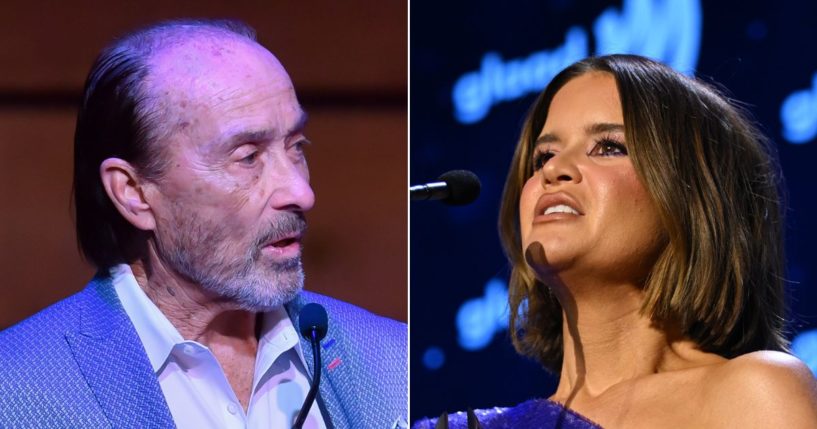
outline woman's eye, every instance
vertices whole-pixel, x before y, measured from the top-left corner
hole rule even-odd
[[[610,156],[627,156],[627,150],[625,146],[621,143],[611,139],[603,139],[598,141],[591,151],[590,150],[590,155],[607,157]]]
[[[537,171],[541,169],[549,159],[550,159],[554,156],[553,152],[547,151],[537,151],[534,156],[533,162],[534,170]]]

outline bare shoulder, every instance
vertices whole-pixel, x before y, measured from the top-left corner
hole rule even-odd
[[[710,374],[706,396],[706,402],[710,408],[710,415],[725,426],[744,427],[763,427],[812,428],[817,427],[817,382],[808,367],[797,358],[785,353],[773,351],[759,351],[737,357],[718,365]]]
[[[786,353],[775,351],[758,351],[737,357],[726,362],[719,369],[724,381],[728,381],[730,386],[741,385],[741,388],[753,387],[750,392],[756,393],[769,392],[763,396],[773,393],[787,397],[808,395],[815,396],[817,387],[814,376],[806,365],[796,357]]]

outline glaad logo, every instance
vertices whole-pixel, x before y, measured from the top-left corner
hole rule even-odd
[[[507,315],[508,305],[508,289],[505,281],[494,278],[486,283],[484,296],[466,301],[461,306],[457,313],[456,322],[458,333],[458,342],[462,348],[472,351],[481,349],[487,346],[493,338],[496,332],[507,329],[508,325]]]
[[[699,52],[701,33],[701,14],[699,1],[675,0],[625,0],[622,13],[613,8],[608,8],[598,17],[593,26],[596,45],[596,55],[619,53],[637,54],[659,60],[684,73],[690,74],[694,72]]]
[[[573,27],[567,32],[565,43],[552,51],[539,51],[524,59],[511,60],[504,64],[499,54],[492,52],[486,53],[483,57],[480,70],[463,75],[454,85],[452,94],[456,119],[462,123],[469,124],[478,122],[486,116],[493,104],[520,98],[530,93],[539,91],[564,67],[587,56],[587,33],[579,27]]]
[[[794,144],[803,144],[812,141],[817,135],[817,72],[812,78],[812,87],[809,89],[797,91],[789,95],[783,102],[780,113],[781,120],[783,124],[783,135],[786,140]]]
[[[696,65],[700,46],[701,28],[701,14],[699,0],[625,0],[621,12],[612,7],[606,9],[595,21],[593,27],[597,55],[617,53],[627,53],[643,55],[659,60],[685,73],[691,73]],[[455,119],[464,124],[477,123],[486,117],[492,106],[500,102],[513,100],[542,90],[557,73],[569,65],[588,56],[589,48],[588,34],[584,29],[574,26],[567,31],[564,44],[554,49],[539,51],[525,57],[504,62],[498,53],[488,52],[482,58],[480,70],[464,74],[454,84],[452,94]]]

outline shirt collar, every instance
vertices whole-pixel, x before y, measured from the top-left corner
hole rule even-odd
[[[299,337],[288,315],[283,306],[279,306],[263,315],[262,328],[260,335],[253,385],[258,386],[261,378],[278,358],[285,352],[294,348],[303,364],[304,361],[300,347]]]
[[[111,268],[110,273],[115,290],[143,345],[155,374],[160,371],[176,345],[185,342],[184,338],[139,286],[128,264],[120,264]],[[284,307],[280,306],[263,314],[253,385],[257,386],[262,376],[283,353],[294,348],[302,364],[306,365],[300,345],[299,337]]]
[[[111,268],[110,272],[115,290],[141,341],[154,371],[158,373],[170,354],[175,345],[185,341],[178,331],[144,292],[137,282],[129,265],[121,264]]]

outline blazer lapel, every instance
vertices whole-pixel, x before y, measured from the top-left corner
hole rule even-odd
[[[332,315],[328,313],[329,321],[329,326],[326,337],[321,341],[321,356],[322,372],[317,401],[321,407],[325,418],[332,420],[326,422],[328,428],[350,428],[350,407],[355,404],[346,404],[343,400],[344,386],[336,382],[345,378],[337,376],[346,370],[342,363],[346,357],[342,347],[338,346],[336,338],[333,334]],[[290,317],[297,330],[299,310],[307,303],[301,294],[285,306]],[[304,358],[306,362],[310,378],[314,377],[314,357],[310,342],[300,336],[300,342]]]
[[[66,333],[66,337],[78,366],[101,408],[114,427],[175,427],[169,410],[156,377],[136,332],[118,300],[109,278],[97,276],[83,292],[84,299],[80,329]]]

